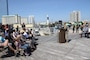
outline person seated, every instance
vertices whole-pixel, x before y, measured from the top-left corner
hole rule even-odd
[[[84,33],[85,37],[87,37],[88,30],[88,26],[86,24],[83,28],[83,30],[81,34],[81,38]]]
[[[89,37],[90,33],[90,24],[89,24],[87,36],[87,38],[90,38],[90,35]]]
[[[22,54],[30,56],[31,54],[31,47],[28,43],[22,42],[20,48],[23,49],[24,53]]]
[[[19,33],[18,35],[18,31],[17,33],[14,29],[13,32],[13,38],[15,41],[19,41],[21,39],[21,35]]]
[[[5,37],[4,33],[0,33],[0,50],[1,52],[7,48],[8,48],[7,54],[8,53],[7,55],[10,56],[14,55],[18,56],[18,52],[19,53],[16,49],[17,48],[13,47],[14,45],[15,44],[11,43],[8,36]]]
[[[9,30],[5,30],[4,34],[5,36],[9,36]]]
[[[19,33],[15,31],[17,30],[13,30],[13,34],[12,35],[14,42],[16,49],[16,51],[19,51],[20,42],[21,36],[22,35],[18,34]]]
[[[9,43],[9,39],[3,35],[5,34],[3,33],[1,33],[0,38],[0,51],[4,50],[4,48],[9,47],[14,53],[15,51],[15,50],[11,45],[11,43]]]
[[[2,33],[0,33],[1,34],[0,37],[0,47],[7,47],[8,45],[8,39],[6,39],[4,38],[4,34]]]
[[[25,29],[22,34],[23,34],[23,35],[26,39],[30,39],[31,40],[33,36],[33,34],[32,34],[30,30],[30,32]]]
[[[23,35],[26,39],[30,36],[29,35],[28,32],[24,32]]]

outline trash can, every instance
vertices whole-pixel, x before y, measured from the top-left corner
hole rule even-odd
[[[66,42],[65,35],[65,29],[63,28],[61,28],[59,34],[59,43],[65,43]]]

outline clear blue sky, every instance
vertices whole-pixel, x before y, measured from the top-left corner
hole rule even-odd
[[[81,16],[82,20],[85,19],[86,19],[90,20],[90,0],[8,0],[9,2],[9,13],[10,15],[15,14],[19,14],[20,16],[27,17],[30,15],[34,15],[35,17],[35,21],[37,22],[41,22],[46,21],[46,15],[48,14],[50,18],[50,21],[59,21],[57,20],[62,19],[64,21],[68,21],[69,20],[69,16],[72,11],[77,10],[75,11],[80,11],[81,12]]]

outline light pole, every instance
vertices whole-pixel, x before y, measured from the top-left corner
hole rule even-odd
[[[6,4],[7,10],[7,15],[9,15],[8,4],[8,0],[6,0]]]

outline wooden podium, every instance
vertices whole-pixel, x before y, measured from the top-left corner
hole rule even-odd
[[[59,43],[65,43],[66,42],[65,35],[65,29],[61,28],[59,34]]]

